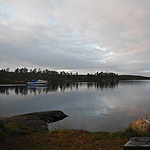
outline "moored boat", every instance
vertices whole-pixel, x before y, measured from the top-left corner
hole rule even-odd
[[[46,86],[49,82],[46,80],[32,80],[31,82],[27,82],[28,86]]]

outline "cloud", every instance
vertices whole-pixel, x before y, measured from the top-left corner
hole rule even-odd
[[[47,68],[57,70],[66,70],[84,72],[96,72],[100,70],[114,71],[118,73],[134,74],[139,73],[145,75],[149,75],[149,51],[150,47],[149,45],[150,33],[149,29],[150,23],[149,19],[150,11],[149,7],[150,2],[147,0],[139,1],[141,0],[100,0],[86,0],[88,1],[80,0],[28,0],[19,2],[16,0],[1,0],[0,5],[0,56],[4,58],[0,60],[2,67],[12,66],[12,68],[18,67],[16,63],[12,64],[12,62],[18,60],[19,64],[26,65],[26,64],[30,67],[35,66],[43,68]],[[12,61],[7,61],[7,57]]]

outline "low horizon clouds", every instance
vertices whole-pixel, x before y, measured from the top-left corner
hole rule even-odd
[[[0,59],[1,69],[9,67],[12,70],[16,68],[26,67],[29,68],[37,68],[61,71],[61,70],[73,72],[86,73],[95,73],[101,71],[108,71],[120,74],[136,74],[150,76],[150,29],[149,31],[150,22],[149,18],[150,12],[150,0],[100,0],[86,0],[86,2],[83,0],[28,0],[24,1],[12,0],[0,0]]]

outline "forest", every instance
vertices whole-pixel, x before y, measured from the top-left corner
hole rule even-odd
[[[25,67],[23,68],[16,68],[15,71],[10,71],[10,69],[9,68],[3,69],[0,70],[0,83],[25,83],[32,80],[36,80],[40,79],[43,80],[47,80],[50,82],[70,82],[68,81],[77,82],[99,82],[110,81],[129,80],[145,80],[150,79],[150,77],[141,76],[129,75],[119,75],[115,73],[111,72],[102,72],[104,71],[94,73],[94,74],[87,73],[86,75],[78,74],[78,72],[75,73],[62,71],[60,72],[55,71],[51,71],[47,69],[43,70],[34,68],[29,70],[29,69]]]

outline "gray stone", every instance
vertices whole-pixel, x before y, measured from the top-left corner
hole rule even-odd
[[[132,137],[124,146],[124,150],[150,150],[150,137]]]
[[[44,131],[47,130],[48,132],[48,123],[50,123],[58,121],[63,119],[69,116],[65,114],[62,111],[58,110],[54,111],[49,111],[37,112],[25,114],[14,116],[6,118],[5,117],[5,121],[8,123],[11,122],[24,124],[25,125],[29,127],[33,127],[40,131]]]

